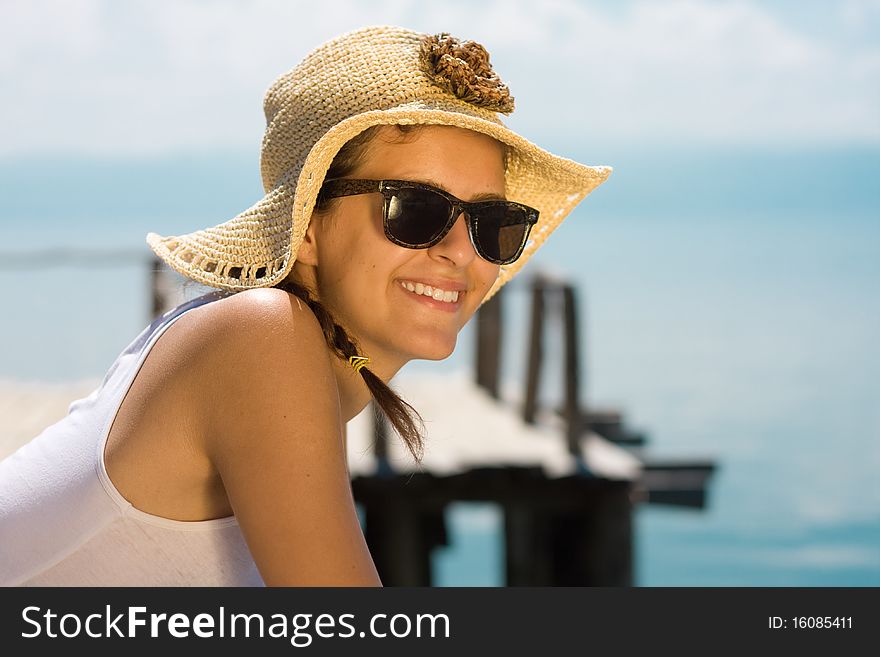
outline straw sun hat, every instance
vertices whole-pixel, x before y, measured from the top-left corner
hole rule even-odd
[[[267,123],[261,149],[261,172],[265,196],[253,206],[223,224],[184,235],[163,237],[151,232],[146,239],[153,251],[173,269],[208,286],[234,290],[273,286],[288,275],[295,260],[326,173],[338,150],[349,140],[369,127],[381,124],[431,124],[457,126],[489,135],[509,146],[506,164],[506,196],[537,209],[541,213],[520,259],[502,268],[487,300],[522,267],[571,210],[610,175],[610,167],[590,167],[550,154],[507,128],[497,115],[513,111],[513,100],[506,86],[491,68],[487,51],[476,42],[461,42],[447,34],[428,35],[401,28],[383,26],[360,29],[342,35],[316,48],[295,68],[278,78],[265,94],[264,107]]]

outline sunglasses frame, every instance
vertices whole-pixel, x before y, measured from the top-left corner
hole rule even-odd
[[[460,215],[464,213],[470,241],[476,253],[483,259],[498,265],[510,264],[516,261],[522,254],[532,227],[538,222],[539,211],[523,204],[503,199],[467,202],[455,197],[444,190],[428,184],[413,181],[336,178],[325,180],[319,194],[319,200],[371,193],[381,193],[383,197],[383,227],[386,238],[400,246],[413,249],[424,249],[432,247],[442,241],[449,233]],[[450,206],[450,212],[445,226],[435,238],[426,243],[414,244],[401,241],[391,234],[389,226],[389,207],[394,194],[403,189],[418,189],[434,193],[446,199]],[[506,259],[495,259],[486,256],[478,245],[479,219],[473,217],[471,210],[499,205],[514,206],[524,211],[526,227],[521,241],[513,257]]]

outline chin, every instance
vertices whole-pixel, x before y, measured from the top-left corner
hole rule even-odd
[[[431,340],[419,345],[414,345],[410,352],[414,359],[437,361],[445,360],[453,353],[456,345],[456,336],[451,339],[441,340]]]

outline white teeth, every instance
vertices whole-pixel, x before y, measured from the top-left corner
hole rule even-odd
[[[401,281],[401,286],[405,289],[416,294],[430,297],[435,300],[454,303],[458,302],[459,296],[459,291],[448,291],[444,290],[420,283],[414,283],[407,281]]]

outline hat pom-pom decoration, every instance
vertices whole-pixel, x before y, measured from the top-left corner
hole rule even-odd
[[[488,51],[481,45],[472,41],[461,42],[446,32],[435,35],[426,36],[422,42],[420,56],[421,68],[435,84],[459,98],[476,106],[507,114],[514,110],[514,100],[508,88],[490,66]]]

